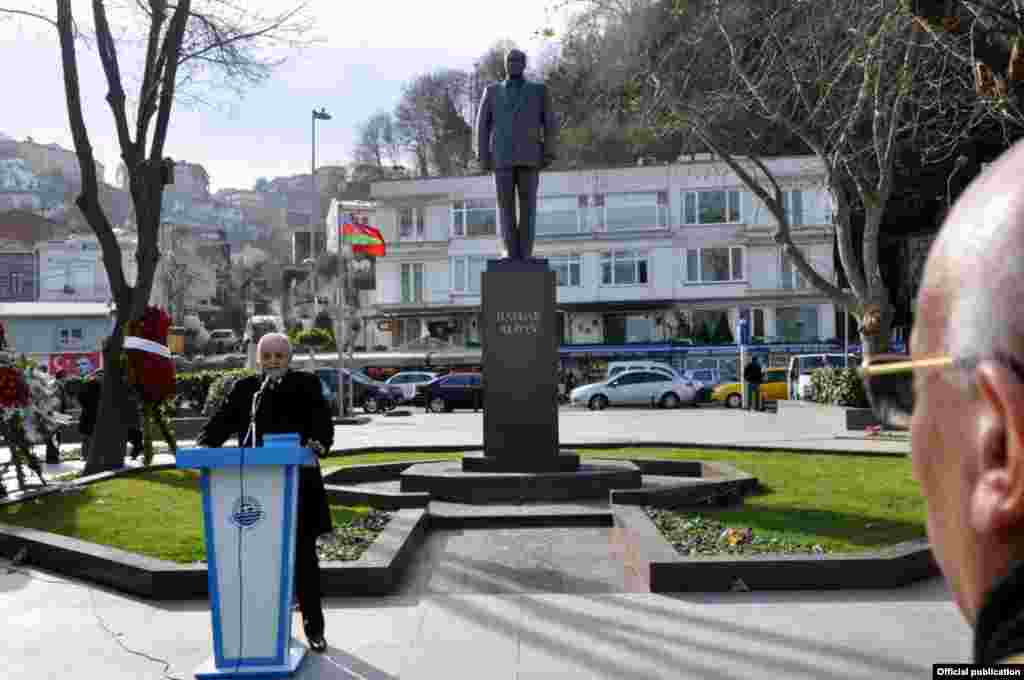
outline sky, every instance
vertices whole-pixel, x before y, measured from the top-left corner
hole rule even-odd
[[[532,59],[547,46],[534,32],[548,25],[560,32],[573,8],[554,9],[555,0],[387,0],[375,2],[312,0],[310,10],[318,22],[312,36],[323,42],[287,53],[288,61],[265,82],[236,100],[221,92],[210,105],[174,108],[164,156],[204,165],[211,177],[211,189],[251,188],[258,178],[308,173],[311,165],[311,109],[325,107],[333,120],[317,122],[317,161],[319,165],[350,163],[358,125],[376,112],[394,110],[404,84],[419,75],[440,68],[469,68],[498,39],[513,39]],[[73,148],[68,121],[56,31],[40,21],[9,19],[0,23],[0,127],[5,136]],[[82,85],[84,114],[96,156],[105,165],[106,181],[114,184],[120,154],[109,107],[105,103],[106,85],[95,49],[79,49],[78,61]],[[52,4],[25,0],[0,0],[0,8],[51,11]],[[288,0],[246,0],[246,7],[287,8]],[[76,16],[89,17],[89,1],[73,0]],[[121,61],[122,70],[130,71],[133,53],[129,47]],[[131,82],[124,87],[131,96]]]

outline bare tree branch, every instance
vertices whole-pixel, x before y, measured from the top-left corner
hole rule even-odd
[[[99,189],[95,161],[82,110],[74,32],[74,23],[70,0],[57,0],[57,26],[60,43],[66,96],[70,125],[82,176],[82,190],[75,203],[86,217],[97,236],[102,248],[104,264],[112,285],[112,291],[118,305],[128,308],[130,300],[130,291],[125,278],[120,256],[120,251],[113,229],[99,204]]]
[[[27,17],[41,20],[49,24],[53,27],[59,30],[59,25],[57,21],[50,17],[43,14],[31,11],[4,7],[0,7],[0,13]],[[76,32],[73,27],[73,22],[72,25],[72,34]]]
[[[108,84],[108,92],[106,99],[112,112],[121,150],[122,159],[131,167],[136,163],[137,151],[129,133],[125,104],[125,96],[114,42],[102,0],[93,0],[94,19],[97,33],[97,43],[101,62]]]

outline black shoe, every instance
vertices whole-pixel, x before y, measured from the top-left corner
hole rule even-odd
[[[311,650],[317,653],[324,653],[327,648],[327,644],[323,634],[311,635],[307,633],[307,640]]]

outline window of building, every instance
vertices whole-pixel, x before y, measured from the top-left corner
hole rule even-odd
[[[638,314],[616,314],[604,316],[604,342],[612,344],[637,343],[653,342],[655,338],[655,324],[654,320]]]
[[[451,287],[453,291],[474,294],[480,294],[480,286],[481,276],[486,266],[486,258],[482,256],[461,256],[451,258],[450,269],[452,276]]]
[[[790,226],[800,226],[804,225],[803,191],[798,190],[784,191],[784,205],[786,213]]]
[[[538,198],[536,218],[536,235],[541,236],[549,236],[575,234],[582,231],[582,222],[578,205],[578,196],[547,196]]]
[[[780,277],[781,281],[780,286],[783,289],[805,289],[809,286],[803,276],[793,263],[791,258],[786,255],[784,251],[780,248]]]
[[[744,280],[743,247],[739,246],[730,247],[695,249],[688,249],[686,259],[686,283],[706,283],[740,281]]]
[[[637,250],[617,250],[603,253],[601,258],[602,280],[602,285],[639,285],[648,283],[649,267],[649,255],[647,251]]]
[[[10,275],[10,294],[14,296],[21,296],[25,291],[25,274],[17,272],[12,272]]]
[[[401,299],[404,304],[423,302],[424,272],[424,265],[420,263],[401,264]]]
[[[421,336],[421,319],[402,319],[397,321],[397,331],[394,336],[397,345],[405,345],[417,341]]]
[[[580,255],[569,255],[565,256],[556,256],[548,258],[549,267],[556,272],[557,282],[557,286],[564,287],[577,287],[581,286],[581,259]]]
[[[695,310],[692,315],[692,337],[697,344],[732,344],[735,340],[729,320],[729,311],[725,309],[707,309],[703,310]]]
[[[58,338],[60,346],[66,348],[73,348],[82,346],[84,339],[84,333],[82,328],[70,327],[59,328]]]
[[[740,198],[742,193],[738,190],[707,190],[705,191],[685,191],[683,196],[684,202],[684,224],[722,224],[737,223],[741,221]]]
[[[417,208],[408,207],[399,209],[399,236],[403,239],[423,239],[425,232],[425,209],[421,207]]]
[[[668,228],[668,193],[663,191],[655,192],[637,192],[596,195],[594,203],[595,222],[609,232],[657,229]]]
[[[489,199],[472,199],[463,201],[454,201],[452,209],[452,236],[492,236],[497,234],[497,201]]]
[[[776,309],[776,334],[789,342],[803,342],[817,340],[819,336],[818,323],[818,306],[803,306],[799,307],[780,308]]]
[[[765,317],[763,309],[754,309],[752,313],[753,315],[753,320],[752,337],[764,338],[765,334]]]

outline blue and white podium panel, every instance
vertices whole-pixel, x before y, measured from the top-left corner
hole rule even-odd
[[[179,449],[176,467],[200,469],[213,636],[214,656],[196,671],[196,678],[270,678],[292,676],[305,656],[306,647],[291,637],[291,605],[294,586],[295,543],[299,466],[315,460],[311,450],[300,447],[298,434],[265,435],[263,448],[207,448]]]

